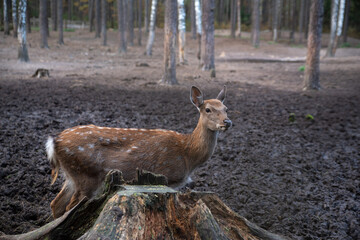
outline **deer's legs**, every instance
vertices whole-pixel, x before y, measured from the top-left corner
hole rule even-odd
[[[68,180],[66,180],[61,190],[54,200],[52,201],[50,205],[51,207],[53,216],[55,219],[61,216],[67,211],[66,208],[70,200],[74,193],[75,192],[74,187],[72,182]]]

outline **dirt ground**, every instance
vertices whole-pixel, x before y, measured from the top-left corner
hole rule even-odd
[[[214,98],[225,83],[229,87],[226,104],[229,109],[228,114],[234,125],[230,130],[220,135],[217,147],[211,159],[193,173],[193,189],[199,191],[213,191],[236,212],[269,231],[296,239],[360,239],[360,233],[360,93],[360,48],[338,48],[336,59],[322,59],[320,67],[322,91],[302,92],[303,72],[298,70],[305,63],[269,62],[243,62],[242,58],[258,58],[275,59],[288,57],[295,58],[305,58],[306,48],[300,44],[272,43],[263,33],[260,48],[252,48],[246,33],[241,41],[219,36],[223,32],[217,32],[216,43],[216,78],[210,78],[210,73],[201,71],[198,67],[196,42],[188,36],[186,54],[189,64],[177,68],[178,86],[169,87],[157,85],[163,74],[163,39],[160,30],[157,34],[152,57],[143,56],[147,38],[143,35],[143,46],[128,46],[128,54],[120,56],[117,52],[117,32],[108,31],[108,47],[99,46],[101,41],[85,30],[78,30],[72,33],[65,32],[65,46],[56,45],[57,34],[52,31],[49,41],[50,49],[40,49],[39,31],[28,34],[30,63],[17,63],[17,41],[11,37],[0,36],[0,231],[9,234],[23,233],[43,225],[52,220],[49,204],[59,191],[63,178],[58,179],[54,185],[50,186],[50,168],[45,152],[44,144],[48,136],[73,126],[83,124],[93,124],[112,127],[163,128],[190,134],[197,122],[198,112],[189,100],[189,91],[191,84],[202,88],[206,98]],[[51,77],[38,79],[30,77],[38,67],[49,69]],[[289,114],[295,114],[295,122],[289,121]],[[309,113],[314,120],[305,118]],[[148,67],[138,65],[146,62]],[[360,41],[352,39],[355,45]]]

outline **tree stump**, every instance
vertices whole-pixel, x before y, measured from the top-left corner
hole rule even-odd
[[[238,239],[247,240],[266,239],[281,240],[286,238],[268,232],[235,213],[220,200],[213,192],[198,192],[190,191],[183,193],[178,192],[164,185],[134,185],[124,184],[121,171],[111,170],[108,174],[104,183],[103,193],[90,200],[84,199],[76,206],[61,217],[32,232],[19,235],[1,235],[0,240],[41,239],[192,239]],[[137,178],[131,184],[141,184],[166,183],[164,176],[144,171],[137,171]]]

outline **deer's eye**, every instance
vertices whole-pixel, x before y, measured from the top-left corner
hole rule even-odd
[[[209,108],[207,108],[204,110],[208,113],[212,112],[211,111]]]

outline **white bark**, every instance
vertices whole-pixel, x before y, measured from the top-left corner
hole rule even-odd
[[[337,26],[337,31],[336,35],[339,36],[341,36],[342,32],[343,25],[344,19],[345,0],[340,0],[339,10]]]
[[[333,51],[335,39],[337,26],[338,20],[337,22],[338,16],[339,7],[338,9],[339,1],[340,0],[333,0],[332,3],[331,23],[330,37],[327,51],[326,56],[333,56]]]
[[[146,55],[151,56],[152,54],[152,48],[155,36],[155,30],[156,18],[157,0],[152,0],[151,14],[150,19],[150,28],[148,40],[146,50]]]
[[[197,33],[201,35],[202,33],[202,25],[201,21],[202,17],[201,9],[200,0],[195,0],[195,5],[196,19],[196,23]]]
[[[186,17],[185,15],[184,0],[177,0],[178,6],[178,22],[179,40],[179,60],[180,64],[186,64],[185,53],[186,35],[185,36],[186,31],[185,18]]]
[[[18,57],[19,61],[26,62],[30,61],[29,60],[29,58],[27,48],[26,29],[26,0],[20,0],[19,3],[19,16],[18,33],[19,46]]]

